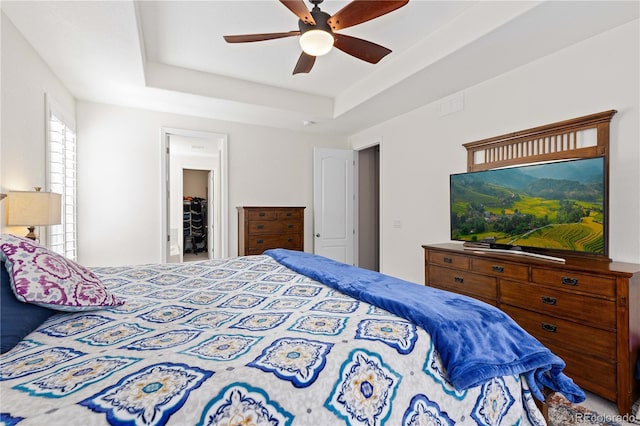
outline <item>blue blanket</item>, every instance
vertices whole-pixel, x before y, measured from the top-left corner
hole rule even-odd
[[[533,394],[540,400],[545,400],[541,389],[545,387],[561,393],[574,403],[585,400],[585,394],[572,380],[562,373],[565,363],[524,330],[507,315],[495,307],[468,297],[409,282],[376,272],[348,265],[323,257],[303,252],[279,249],[264,252],[284,266],[353,297],[398,315],[424,328],[431,336],[452,384],[461,391],[481,384],[493,377],[522,374],[526,377]]]

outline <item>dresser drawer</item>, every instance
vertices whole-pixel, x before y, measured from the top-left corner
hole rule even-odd
[[[470,297],[476,300],[478,300],[498,308],[498,303],[496,298],[491,299],[480,296],[476,294],[472,294],[459,289],[455,290],[450,287],[444,286],[440,284],[433,283],[431,287],[446,291],[451,292]]]
[[[532,281],[541,284],[548,285],[573,291],[578,291],[608,297],[615,298],[616,292],[615,285],[616,281],[612,278],[576,273],[570,271],[550,270],[539,268],[532,268]]]
[[[452,254],[446,252],[434,251],[429,251],[429,263],[436,265],[441,265],[450,267],[462,270],[469,270],[469,259],[467,256]]]
[[[501,305],[500,308],[508,314],[521,326],[545,345],[554,344],[586,354],[612,360],[616,358],[616,333],[587,326],[519,308],[507,305]]]
[[[438,288],[473,296],[477,296],[491,300],[497,299],[497,287],[495,278],[488,276],[473,274],[468,272],[455,270],[438,266],[430,265],[429,269],[430,283],[437,284]]]
[[[297,219],[301,218],[303,212],[299,209],[277,209],[276,211],[276,215],[278,220]]]
[[[249,234],[254,235],[262,234],[279,233],[295,233],[300,232],[301,228],[301,222],[290,222],[270,221],[266,220],[264,221],[248,221],[248,230]]]
[[[247,220],[277,220],[277,210],[270,208],[266,208],[264,209],[247,209],[245,213]]]
[[[502,303],[525,308],[542,313],[564,318],[606,329],[615,330],[616,326],[616,308],[614,302],[585,296],[530,284],[505,280],[500,280],[500,298]]]
[[[289,249],[300,250],[302,243],[300,235],[295,235],[267,235],[263,236],[259,235],[253,235],[248,237],[248,250],[264,250],[272,248],[285,248]]]
[[[471,261],[471,271],[499,276],[500,277],[522,280],[528,280],[528,274],[529,268],[525,265],[520,265],[507,262],[503,262],[495,260],[489,260],[473,258]]]
[[[615,401],[617,397],[616,386],[616,380],[617,372],[615,363],[567,349],[561,345],[549,344],[546,346],[555,354],[561,358],[566,362],[566,367],[563,371],[566,375],[574,380],[577,385],[587,390],[595,393],[609,400]]]

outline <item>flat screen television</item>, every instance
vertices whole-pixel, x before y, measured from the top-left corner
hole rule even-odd
[[[465,173],[450,175],[451,239],[475,243],[490,242],[492,248],[513,248],[541,252],[550,251],[562,253],[571,252],[606,256],[608,252],[607,241],[607,185],[604,156]]]

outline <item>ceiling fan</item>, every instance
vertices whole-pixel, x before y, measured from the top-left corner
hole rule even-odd
[[[294,69],[292,74],[309,73],[315,63],[316,57],[328,53],[334,46],[344,52],[357,58],[373,64],[377,63],[392,50],[365,40],[335,32],[379,17],[395,10],[407,4],[409,0],[399,1],[373,0],[354,0],[348,4],[332,16],[321,10],[319,6],[324,0],[309,0],[314,6],[310,12],[302,0],[280,0],[280,2],[296,15],[299,19],[298,25],[300,29],[287,32],[223,36],[228,43],[239,43],[263,41],[294,36],[300,36],[300,44],[303,50]]]

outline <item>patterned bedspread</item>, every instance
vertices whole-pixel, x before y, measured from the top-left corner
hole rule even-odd
[[[201,262],[93,269],[113,292],[126,299],[125,305],[107,310],[55,315],[0,359],[0,424],[41,425],[100,425],[104,424],[151,425],[383,425],[467,425],[510,425],[545,424],[534,403],[526,381],[518,376],[497,377],[461,393],[449,384],[429,335],[424,330],[388,312],[352,298],[286,268],[267,256],[253,256]]]

